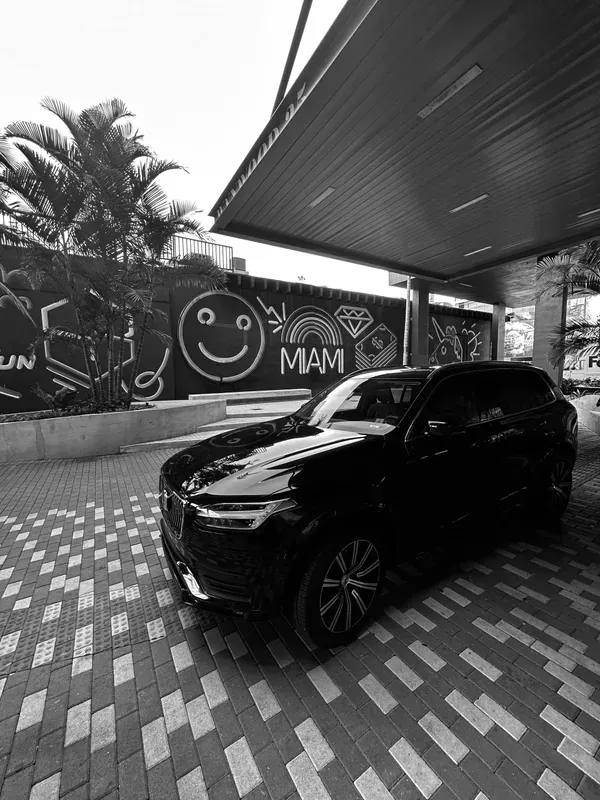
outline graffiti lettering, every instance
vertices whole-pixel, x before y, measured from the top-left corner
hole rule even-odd
[[[145,371],[138,374],[135,380],[135,387],[139,389],[147,389],[155,383],[157,383],[157,389],[151,396],[145,397],[134,394],[134,397],[139,400],[155,400],[161,395],[164,388],[164,381],[161,375],[167,365],[171,352],[170,348],[166,348],[164,356],[160,366],[156,372],[152,372],[152,370]]]
[[[285,374],[285,363],[287,360],[288,370],[292,371],[297,368],[300,374],[304,374],[303,365],[303,353],[301,349],[297,349],[292,360],[290,358],[285,348],[281,348],[281,375]],[[295,365],[297,361],[299,365]]]
[[[296,371],[301,375],[307,375],[311,369],[317,369],[321,375],[325,374],[326,370],[336,371],[340,374],[344,374],[344,353],[342,348],[338,348],[331,354],[325,347],[319,352],[315,346],[309,350],[303,347],[297,348],[292,359],[284,346],[281,349],[281,373],[283,376],[286,372],[286,364],[288,371]]]
[[[31,311],[33,307],[32,301],[28,297],[24,296],[18,296],[17,298],[25,307],[29,311]],[[13,298],[7,295],[2,295],[0,298],[0,308],[5,307],[8,303],[14,304]]]
[[[5,357],[0,355],[0,370],[11,370],[16,366],[16,370],[21,370],[24,368],[28,370],[33,370],[37,356],[33,355],[29,360],[26,356],[20,355],[16,356],[14,354],[10,356],[7,364],[5,364]]]

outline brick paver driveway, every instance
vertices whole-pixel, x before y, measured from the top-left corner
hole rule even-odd
[[[488,545],[444,573],[428,571],[425,558],[393,574],[383,612],[359,641],[335,652],[309,650],[283,620],[247,625],[199,614],[180,604],[160,547],[156,488],[158,467],[169,451],[78,461],[16,465],[0,468],[0,800],[180,798],[257,798],[317,800],[420,798],[471,800],[568,800],[600,798],[600,762],[596,760],[600,737],[600,611],[600,547],[595,542],[600,516],[600,441],[583,430],[576,492],[562,533],[538,531],[523,525],[502,542],[493,542],[489,523],[477,536]]]

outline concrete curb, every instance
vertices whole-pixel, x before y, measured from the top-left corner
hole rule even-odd
[[[129,411],[64,417],[16,422],[0,423],[0,463],[89,457],[118,454],[123,446],[142,442],[155,441],[158,433],[166,439],[194,433],[203,425],[226,419],[226,404],[224,400],[212,400],[207,402],[189,401],[178,403],[167,403],[148,409],[133,409]]]
[[[571,401],[577,410],[579,422],[599,436],[600,434],[600,407],[597,406],[598,401],[600,401],[600,394],[589,394],[580,398],[572,399]]]

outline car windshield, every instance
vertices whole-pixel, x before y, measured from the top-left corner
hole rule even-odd
[[[299,409],[294,417],[316,427],[333,428],[377,435],[386,434],[396,427],[423,386],[423,381],[413,378],[390,375],[371,376],[367,375],[357,375],[342,381],[319,394]]]

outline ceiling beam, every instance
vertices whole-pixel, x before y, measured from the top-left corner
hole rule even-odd
[[[448,284],[448,279],[432,273],[416,269],[412,265],[371,256],[366,254],[286,235],[267,229],[260,228],[242,223],[230,222],[225,230],[214,231],[221,235],[228,235],[261,243],[279,246],[298,251],[381,269],[391,272],[402,274],[409,274],[413,277],[426,279],[437,284]]]
[[[473,268],[456,272],[446,276],[449,283],[466,278],[472,277],[493,269],[530,258],[546,255],[568,247],[575,246],[586,240],[600,235],[600,227],[592,228],[585,234],[580,233],[575,236],[558,240],[550,243],[542,247],[539,246],[504,257]]]

